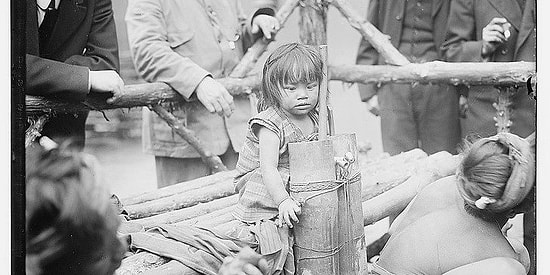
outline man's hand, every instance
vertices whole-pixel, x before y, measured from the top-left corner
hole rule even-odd
[[[106,70],[102,71],[89,71],[89,79],[91,92],[103,93],[107,93],[111,92],[113,95],[111,98],[107,99],[107,103],[112,104],[117,102],[123,94],[124,83],[118,74],[118,73],[112,70]]]
[[[293,198],[288,197],[283,201],[280,204],[278,208],[279,212],[279,219],[283,221],[285,223],[291,228],[293,228],[293,224],[292,224],[291,220],[297,223],[299,222],[297,215],[301,215],[301,208],[297,202],[292,199]]]
[[[496,17],[491,20],[488,25],[483,28],[482,33],[482,38],[483,42],[482,47],[482,57],[485,58],[490,55],[503,43],[509,38],[510,34],[510,30],[511,24],[504,18],[500,18]]]
[[[379,96],[375,95],[372,97],[366,102],[365,103],[369,112],[376,116],[379,116],[380,114],[380,110],[378,101],[378,97]]]
[[[263,275],[261,274],[267,275],[269,271],[269,267],[267,261],[260,255],[255,252],[249,247],[245,247],[237,254],[235,258],[231,257],[226,257],[224,260],[222,265],[219,270],[218,275]]]
[[[275,17],[264,14],[260,14],[260,15],[255,16],[252,21],[252,28],[251,32],[254,34],[258,33],[261,30],[263,33],[265,38],[269,40],[271,40],[275,33],[280,29],[280,25],[278,20]]]
[[[200,82],[195,91],[196,95],[199,100],[205,107],[208,111],[212,113],[217,112],[220,116],[224,115],[228,117],[231,115],[235,108],[233,97],[229,93],[225,87],[211,77],[207,76]]]

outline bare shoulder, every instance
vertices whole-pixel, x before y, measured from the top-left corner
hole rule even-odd
[[[444,273],[444,275],[451,275],[474,274],[489,274],[512,275],[523,275],[527,273],[523,265],[518,261],[512,258],[506,257],[494,257],[490,258],[476,262],[461,266]]]
[[[422,205],[426,207],[432,211],[438,209],[445,208],[451,204],[455,204],[458,193],[456,185],[456,180],[455,175],[442,178],[428,185],[420,191],[417,197],[417,204]]]

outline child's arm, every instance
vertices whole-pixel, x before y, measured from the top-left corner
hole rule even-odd
[[[291,229],[292,227],[291,219],[298,223],[297,213],[298,215],[301,210],[298,204],[290,198],[283,185],[281,177],[277,169],[279,157],[279,138],[275,133],[264,127],[259,127],[257,135],[259,139],[260,157],[260,167],[264,184],[274,201],[278,206],[280,219],[283,219]]]

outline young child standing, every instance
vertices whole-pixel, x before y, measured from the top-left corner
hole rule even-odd
[[[290,197],[288,190],[289,186],[289,162],[288,143],[314,140],[318,131],[318,115],[317,106],[320,84],[323,77],[322,67],[323,61],[317,49],[313,47],[295,43],[279,46],[268,58],[264,66],[262,83],[263,87],[258,106],[259,114],[249,120],[249,129],[236,168],[238,174],[235,178],[236,188],[239,192],[239,201],[234,214],[237,219],[247,223],[276,219],[292,228],[294,222],[299,222],[298,217],[301,210],[300,205]]]

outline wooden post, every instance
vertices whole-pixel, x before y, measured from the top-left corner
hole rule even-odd
[[[496,116],[492,118],[496,121],[495,125],[497,128],[497,132],[510,132],[510,128],[513,123],[510,118],[511,113],[510,112],[510,106],[512,102],[511,96],[512,98],[514,91],[511,90],[516,89],[509,86],[497,86],[498,91],[498,95],[497,102],[493,103],[493,106],[496,110]]]
[[[366,245],[364,233],[362,203],[361,192],[362,194],[361,171],[358,161],[358,154],[356,138],[355,134],[341,134],[330,138],[333,144],[334,154],[335,158],[339,159],[342,163],[336,166],[336,180],[343,183],[342,187],[338,188],[337,192],[338,200],[338,211],[339,239],[338,246],[340,250],[338,254],[339,262],[339,274],[367,274],[367,262]]]
[[[338,244],[338,196],[336,189],[334,166],[335,168],[334,154],[331,140],[321,140],[317,141],[289,144],[290,168],[291,179],[290,184],[290,196],[302,203],[302,212],[299,217],[300,221],[294,227],[295,244],[294,249],[297,275],[319,274],[338,274],[339,269]]]
[[[322,45],[327,44],[327,37],[326,32],[327,20],[328,0],[302,0],[300,3],[300,19],[299,23],[300,31],[299,35],[301,43],[309,45]]]
[[[159,105],[154,105],[148,108],[153,111],[163,119],[175,132],[189,143],[199,154],[203,162],[215,173],[228,170],[221,160],[217,155],[212,154],[209,150],[205,148],[201,141],[194,136],[193,132],[184,127],[181,122],[177,121],[179,120],[169,112]]]
[[[323,77],[320,84],[319,91],[319,140],[326,140],[328,136],[328,84],[328,52],[327,45],[320,45],[319,48],[320,53],[323,64],[322,73],[323,71]]]

